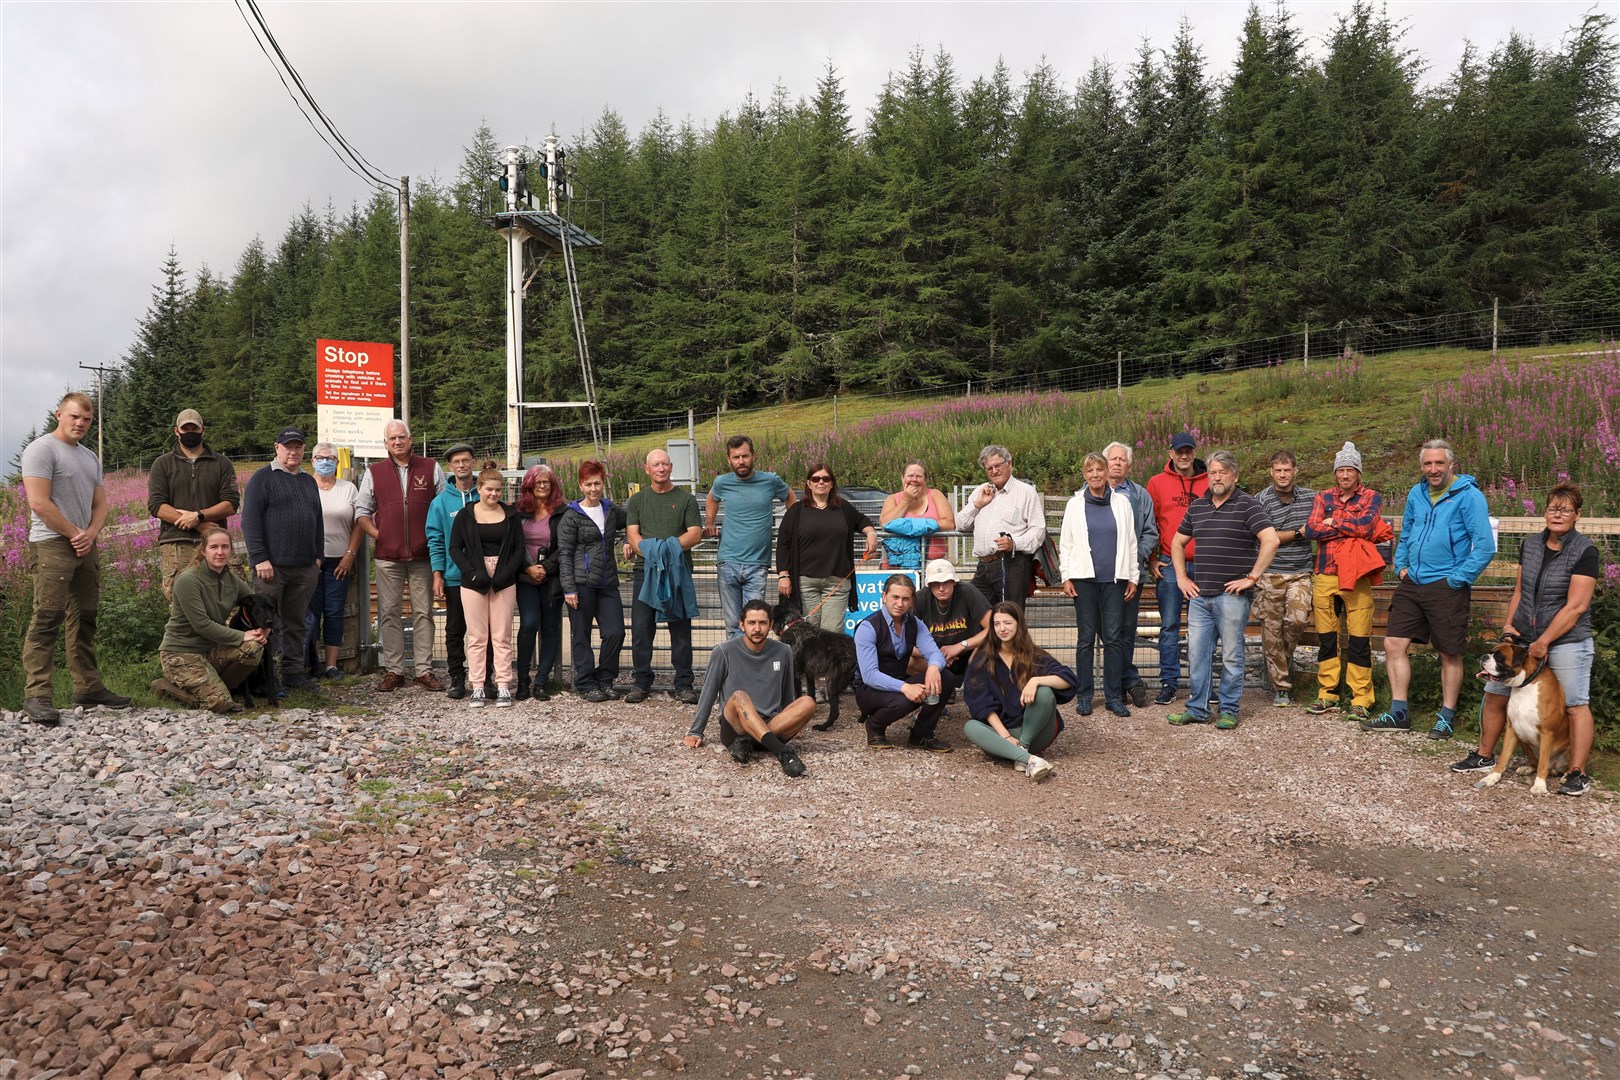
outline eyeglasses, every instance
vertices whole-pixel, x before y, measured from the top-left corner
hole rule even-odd
[[[820,476],[813,476],[809,477],[809,482],[814,483],[831,483],[833,479],[831,476],[822,475]]]
[[[1548,506],[1544,512],[1546,516],[1571,516],[1577,512],[1574,508],[1566,506]]]

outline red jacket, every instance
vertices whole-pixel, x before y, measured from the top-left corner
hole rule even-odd
[[[1168,558],[1181,523],[1191,502],[1208,493],[1209,483],[1205,462],[1201,459],[1194,460],[1192,477],[1184,477],[1175,469],[1174,460],[1169,459],[1163,471],[1150,478],[1145,486],[1152,501],[1160,538],[1160,552]],[[1186,548],[1186,558],[1194,559],[1195,543],[1189,539]]]

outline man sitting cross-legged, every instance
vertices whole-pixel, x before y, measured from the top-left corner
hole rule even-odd
[[[711,651],[692,726],[682,742],[691,749],[701,746],[703,733],[716,700],[723,701],[720,722],[720,738],[738,764],[747,764],[757,746],[775,755],[788,777],[803,775],[806,766],[788,744],[814,715],[816,702],[809,695],[795,697],[795,681],[791,646],[770,638],[771,612],[763,600],[751,599],[744,604],[740,621],[741,636],[729,639]]]

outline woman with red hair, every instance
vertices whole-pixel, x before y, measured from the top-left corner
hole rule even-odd
[[[566,506],[560,482],[548,464],[533,465],[523,477],[515,509],[522,522],[528,564],[517,581],[519,628],[516,646],[517,668],[516,700],[548,700],[548,685],[560,654],[563,599],[559,581],[557,537],[559,521]],[[538,666],[534,665],[537,639],[539,647]]]
[[[587,460],[578,469],[581,498],[568,504],[557,524],[559,576],[564,601],[568,605],[571,625],[571,651],[575,670],[573,690],[594,704],[620,696],[612,685],[618,673],[625,630],[614,538],[624,539],[626,518],[624,510],[605,498],[605,468],[600,462]],[[590,640],[593,621],[600,637],[600,653],[593,656]]]

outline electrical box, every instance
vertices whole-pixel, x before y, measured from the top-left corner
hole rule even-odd
[[[690,486],[695,492],[698,479],[698,459],[696,441],[691,439],[672,439],[666,441],[666,451],[671,460],[672,466],[671,483]]]

